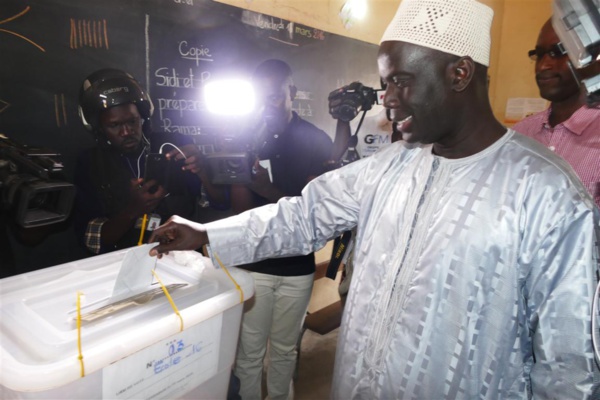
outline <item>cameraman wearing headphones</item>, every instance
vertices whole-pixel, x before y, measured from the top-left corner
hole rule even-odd
[[[153,228],[158,226],[173,214],[185,215],[193,219],[202,182],[206,185],[207,192],[218,202],[224,202],[224,192],[210,184],[206,178],[198,148],[193,143],[177,148],[171,145],[165,150],[167,162],[177,163],[177,168],[169,168],[169,190],[154,179],[144,180],[146,156],[150,153],[163,153],[159,140],[149,141],[150,131],[150,118],[153,112],[152,102],[136,80],[129,73],[114,69],[103,69],[93,73],[84,80],[79,97],[79,113],[83,123],[94,135],[97,145],[80,154],[74,179],[77,190],[75,205],[75,230],[87,249],[96,254],[133,246],[145,242]]]

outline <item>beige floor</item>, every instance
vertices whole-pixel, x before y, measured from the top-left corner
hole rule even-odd
[[[295,384],[295,400],[324,400],[329,399],[337,338],[339,328],[325,335],[321,335],[307,330],[303,339],[298,374]]]

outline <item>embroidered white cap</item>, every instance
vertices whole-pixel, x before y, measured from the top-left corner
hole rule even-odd
[[[402,0],[395,16],[386,29],[381,41],[402,41],[460,56],[469,56],[476,62],[489,67],[490,47],[491,41],[490,32],[493,16],[493,10],[489,7],[474,0]]]

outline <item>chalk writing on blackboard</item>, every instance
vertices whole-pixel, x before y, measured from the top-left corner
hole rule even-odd
[[[67,118],[66,105],[64,93],[54,95],[55,115],[57,127],[66,126],[68,123]]]
[[[314,96],[312,92],[306,91],[298,90],[295,99],[295,104],[292,109],[297,112],[299,116],[304,117],[313,117],[313,111],[311,107],[310,103],[313,99]]]
[[[310,104],[306,103],[299,103],[298,106],[293,107],[293,109],[299,116],[304,117],[311,117],[313,116],[313,112],[311,107]]]
[[[158,98],[159,114],[160,119],[164,119],[163,115],[165,111],[176,111],[182,119],[185,113],[203,111],[205,111],[205,106],[203,102],[199,100],[192,99],[176,98]]]
[[[10,103],[6,102],[1,99],[0,100],[0,113],[1,113],[7,109],[9,106],[10,108]]]
[[[201,87],[203,83],[209,79],[211,74],[209,71],[202,71],[196,75],[190,67],[186,75],[178,74],[175,68],[161,67],[156,70],[154,74],[155,78],[157,78],[154,85],[161,87],[168,87],[181,88],[196,89]]]
[[[293,23],[289,23],[286,25],[282,19],[268,16],[250,11],[245,10],[242,14],[241,20],[244,24],[266,30],[270,30],[278,32],[284,30],[288,31],[290,39],[292,38],[293,30]]]
[[[198,47],[190,46],[186,40],[179,42],[179,48],[178,46],[179,53],[183,59],[196,60],[196,66],[198,66],[200,61],[207,61],[211,62],[214,61],[210,53],[210,49],[201,45]]]
[[[18,33],[8,30],[0,28],[0,32],[2,32],[10,34],[20,38],[31,44],[36,47],[40,50],[44,52],[45,52],[45,49],[30,39]],[[4,20],[0,21],[0,25],[4,24],[21,17],[25,14],[31,9],[28,5],[24,10],[20,12],[15,15],[8,18]]]
[[[249,26],[257,28],[265,32],[266,38],[292,46],[301,46],[316,41],[325,41],[326,37],[326,33],[321,30],[299,24],[268,16],[247,10],[243,10],[241,18],[241,22]]]
[[[309,91],[306,91],[298,90],[296,94],[296,99],[299,100],[312,100],[313,98],[313,93]]]
[[[109,49],[107,23],[105,19],[97,21],[77,20],[70,18],[70,48],[75,49],[84,47],[103,48]]]
[[[306,27],[299,26],[295,26],[294,33],[305,37],[310,38],[317,40],[323,40],[325,39],[325,35],[324,31],[318,29]]]
[[[295,24],[292,22],[285,21],[279,18],[272,17],[246,10],[242,14],[241,20],[244,24],[264,30],[269,32],[267,38],[289,45],[298,46],[298,44],[293,42],[294,36],[294,28]]]
[[[202,131],[201,127],[197,125],[177,125],[172,122],[170,118],[165,118],[160,120],[160,127],[164,133],[176,133],[186,135],[201,135]]]

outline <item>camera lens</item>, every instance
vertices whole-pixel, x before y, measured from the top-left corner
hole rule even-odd
[[[232,172],[236,172],[240,171],[241,167],[241,163],[240,160],[233,160],[229,159],[231,160],[226,160],[226,164],[227,170]]]
[[[50,193],[48,192],[41,192],[43,193],[38,193],[33,197],[29,199],[27,208],[30,209],[36,209],[44,207],[48,202]]]
[[[340,106],[339,111],[339,115],[340,115],[339,119],[343,121],[348,122],[355,118],[357,114],[356,106],[352,105],[344,104]]]

